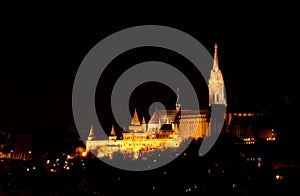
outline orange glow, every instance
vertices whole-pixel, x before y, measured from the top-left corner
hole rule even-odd
[[[85,150],[84,153],[83,151],[81,155],[84,157],[88,156],[87,155],[87,152]]]
[[[259,169],[261,167],[261,163],[259,162],[257,166],[258,166]]]

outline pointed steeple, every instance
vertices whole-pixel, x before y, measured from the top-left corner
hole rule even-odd
[[[145,134],[147,131],[147,125],[144,117],[143,115],[142,123],[141,127],[142,125],[142,130]]]
[[[213,67],[213,71],[218,72],[219,71],[218,58],[218,54],[217,49],[218,47],[216,42],[214,48],[215,48],[214,53],[214,58]]]
[[[179,88],[177,88],[177,96],[176,105],[176,109],[178,112],[181,108],[181,106],[179,96]]]
[[[112,125],[112,127],[111,131],[110,136],[116,136],[114,128],[114,125]]]
[[[140,125],[140,123],[137,113],[136,109],[135,109],[133,117],[131,123],[133,125]]]
[[[143,116],[142,120],[142,124],[146,124],[146,122],[144,116]]]
[[[90,140],[94,139],[94,134],[93,127],[91,126],[88,138],[88,140]]]
[[[109,139],[111,141],[116,141],[117,137],[115,133],[114,126],[115,125],[112,125],[111,134],[110,132]]]
[[[211,71],[210,77],[208,82],[209,92],[209,106],[211,106],[213,104],[224,105],[226,106],[225,92],[223,76],[221,70],[219,69],[218,60],[217,44],[215,42],[215,47],[213,63],[213,67]]]

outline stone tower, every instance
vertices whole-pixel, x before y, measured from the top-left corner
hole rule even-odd
[[[209,94],[209,106],[211,106],[213,104],[223,105],[225,106],[227,105],[226,101],[225,96],[224,82],[221,70],[219,68],[218,61],[217,44],[215,44],[214,56],[213,67],[211,71],[210,77],[208,82]]]

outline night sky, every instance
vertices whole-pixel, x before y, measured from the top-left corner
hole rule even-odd
[[[298,52],[299,35],[296,6],[276,4],[263,5],[257,4],[235,5],[206,5],[198,3],[170,2],[164,4],[152,1],[142,1],[137,4],[131,5],[124,3],[120,4],[86,5],[80,5],[75,8],[55,6],[43,6],[39,8],[9,7],[1,15],[0,48],[1,63],[0,70],[0,87],[1,91],[0,104],[0,129],[15,130],[28,130],[45,128],[54,125],[73,126],[72,105],[72,87],[76,72],[81,62],[90,49],[102,39],[112,33],[132,26],[150,24],[164,25],[180,29],[198,39],[213,56],[214,45],[216,41],[219,46],[219,64],[223,74],[227,91],[229,106],[238,108],[258,106],[262,108],[269,106],[272,99],[279,99],[283,96],[289,96],[296,100],[295,96],[299,88],[296,83],[298,75],[296,69],[299,65]],[[144,50],[136,53],[138,60],[125,57],[123,62],[128,64],[147,59],[162,59],[159,52]],[[177,63],[175,55],[169,53],[170,61]],[[112,81],[107,80],[107,85]],[[100,100],[97,104],[101,104]]]

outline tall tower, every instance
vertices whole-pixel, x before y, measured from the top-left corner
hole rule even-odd
[[[181,108],[181,106],[179,98],[179,88],[177,88],[177,96],[176,105],[176,109],[178,112]]]
[[[214,56],[213,65],[208,83],[209,93],[209,106],[216,112],[212,113],[211,113],[208,133],[205,135],[209,137],[211,136],[215,136],[223,129],[224,121],[225,117],[226,119],[225,109],[227,105],[225,97],[225,91],[224,82],[221,70],[219,69],[218,58],[217,48],[217,44],[215,44]]]
[[[219,68],[218,61],[217,44],[215,43],[214,57],[213,66],[208,83],[209,93],[209,106],[211,106],[213,104],[223,105],[225,106],[227,105],[225,97],[224,86],[224,82],[221,70]]]

